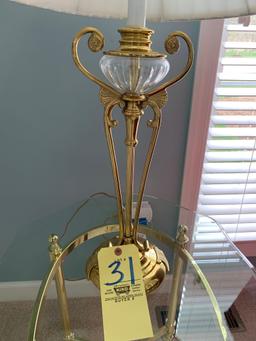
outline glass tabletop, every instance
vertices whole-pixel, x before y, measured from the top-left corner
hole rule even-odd
[[[219,326],[214,309],[207,293],[203,287],[196,281],[196,273],[192,268],[188,266],[184,279],[184,284],[180,308],[177,314],[177,338],[180,340],[205,340],[206,335],[208,340],[224,340],[224,338]],[[75,340],[85,340],[97,341],[104,340],[101,307],[101,300],[98,292],[95,292],[95,288],[92,283],[84,282],[84,297],[74,298],[69,298],[68,302],[72,329],[75,335]],[[45,301],[41,316],[36,340],[59,341],[63,341],[64,337],[63,327],[59,312],[57,301],[49,298]],[[168,307],[170,296],[170,288],[172,284],[171,271],[158,290],[148,295],[148,304],[154,333],[156,336],[161,327],[165,324],[168,313]],[[74,294],[72,286],[68,286],[68,293],[71,297]],[[227,332],[225,340],[233,340],[228,331]],[[164,340],[165,333],[162,337],[156,338],[153,340]],[[124,334],[120,337],[120,341],[125,340],[125,329]],[[127,328],[136,328],[136,326],[127,326]]]
[[[244,255],[238,249],[230,239],[221,226],[212,218],[196,214],[192,218],[194,230],[191,243],[189,246],[189,251],[200,268],[206,277],[214,293],[224,320],[224,313],[228,311],[240,293],[252,276],[255,276],[254,268]],[[215,327],[211,322],[211,317],[212,313],[209,309],[209,299],[203,294],[202,284],[199,278],[194,278],[187,274],[184,284],[183,291],[183,299],[180,306],[178,325],[177,330],[182,339],[189,340],[204,340],[207,334],[207,340],[219,340],[217,336]],[[228,339],[233,340],[232,336],[229,332]]]
[[[189,341],[200,340],[205,341],[207,335],[207,340],[234,340],[225,322],[224,312],[228,310],[234,301],[253,274],[252,266],[229,239],[221,227],[209,217],[200,216],[186,209],[171,204],[167,201],[148,196],[144,198],[144,209],[142,209],[141,222],[139,233],[142,239],[146,237],[164,252],[170,264],[170,270],[159,288],[147,296],[151,319],[155,335],[154,341],[164,339],[164,335],[156,336],[166,322],[170,303],[170,290],[172,285],[174,253],[164,239],[158,240],[154,231],[161,231],[175,240],[178,223],[188,225],[190,241],[188,245],[188,250],[206,277],[219,305],[215,305],[213,300],[193,263],[188,260],[184,261],[184,269],[182,275],[182,284],[180,294],[179,307],[176,314],[176,335],[179,340]],[[99,236],[88,241],[79,247],[66,258],[63,266],[66,282],[71,327],[77,340],[103,340],[103,333],[100,296],[97,288],[90,282],[85,279],[85,268],[88,257],[102,242],[112,237],[116,232],[107,235]],[[117,223],[115,198],[100,195],[82,204],[74,212],[73,219],[66,224],[66,232],[60,241],[62,246],[84,231],[88,230],[88,225],[84,225],[89,212],[95,211],[94,219],[97,225],[111,225]],[[54,283],[52,282],[41,312],[36,340],[63,340],[64,335],[62,322],[55,293]],[[168,222],[174,221],[174,217],[177,221],[177,226],[170,226]],[[136,326],[127,326],[127,328],[136,328]]]

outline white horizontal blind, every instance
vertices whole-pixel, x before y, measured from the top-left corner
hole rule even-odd
[[[238,69],[242,67],[256,67],[256,60],[252,61],[252,57],[239,56],[239,50],[228,49],[223,45],[232,38],[227,32],[235,32],[232,37],[242,41],[243,37],[239,31],[251,33],[250,28],[239,25],[234,20],[230,23],[226,20],[224,28],[222,46],[220,52],[219,63],[208,138],[200,189],[197,213],[195,219],[193,239],[190,249],[192,256],[206,276],[218,302],[222,314],[231,306],[245,285],[251,277],[251,272],[241,255],[216,223],[205,215],[211,216],[224,225],[227,232],[232,239],[251,238],[256,238],[256,161],[254,157],[256,126],[256,114],[252,109],[256,103],[255,93],[256,73]],[[181,339],[192,340],[223,340],[219,333],[211,304],[209,298],[197,276],[188,271],[189,265],[185,277],[177,325],[177,336]],[[197,116],[208,116],[210,91],[212,91],[214,81],[212,76],[216,73],[217,51],[215,55],[209,55],[208,61],[211,85],[198,86],[195,82],[194,98],[202,98],[202,105],[192,105],[192,120],[199,121]],[[204,24],[201,28],[200,34],[204,39],[199,40],[199,52],[204,51],[207,37],[211,40],[212,31]],[[202,117],[203,124],[199,123],[199,141],[205,140],[205,136],[202,131],[207,124]],[[197,63],[197,75],[206,78],[204,72],[206,68]],[[214,35],[213,46],[217,49],[221,33],[219,29],[218,35]],[[200,145],[196,142],[199,160],[203,153],[200,149]],[[198,136],[194,136],[197,132],[194,128],[192,137],[189,141],[197,140]],[[195,175],[194,180],[196,184],[192,189],[196,190],[198,181]],[[190,164],[195,165],[190,157],[188,152]],[[192,156],[197,155],[192,148]],[[233,56],[238,50],[238,56]],[[232,340],[229,335],[227,340]],[[254,32],[256,26],[252,26]]]
[[[250,26],[244,26],[233,19],[225,20],[222,44],[220,51],[219,63],[208,138],[201,183],[198,205],[198,213],[211,216],[222,225],[233,241],[256,240],[256,154],[255,150],[256,144],[256,24],[256,18],[252,16]],[[199,225],[206,233],[208,228],[202,221]]]

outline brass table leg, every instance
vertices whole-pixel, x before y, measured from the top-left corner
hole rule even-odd
[[[180,299],[180,292],[182,280],[182,272],[184,263],[177,251],[174,260],[172,285],[170,294],[168,314],[166,325],[167,332],[164,338],[165,341],[173,341],[178,339],[175,337],[176,319],[176,315],[177,309]],[[189,240],[187,236],[187,227],[184,225],[180,225],[177,233],[176,242],[181,248],[185,248],[186,245]]]
[[[75,340],[75,336],[71,329],[70,319],[69,314],[67,296],[63,271],[62,266],[62,262],[57,269],[54,277],[56,286],[57,296],[60,312],[63,323],[64,329],[64,335],[65,333],[64,340],[69,341]],[[51,261],[55,261],[61,254],[62,250],[58,242],[59,239],[57,235],[49,235],[49,253]]]

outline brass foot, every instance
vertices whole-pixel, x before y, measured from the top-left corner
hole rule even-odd
[[[77,339],[76,340],[75,336],[73,332],[70,332],[69,334],[64,337],[64,341],[76,341]]]
[[[163,336],[162,335],[162,339],[161,337],[162,341],[181,341],[178,337],[172,334],[167,332],[168,333]]]
[[[143,244],[148,246],[145,251],[139,251],[141,265],[145,287],[146,292],[147,294],[151,292],[157,288],[163,281],[165,277],[167,271],[169,271],[169,264],[163,252],[154,245],[151,244],[142,240],[139,241]],[[86,265],[86,272],[87,278],[93,282],[95,286],[99,288],[99,279],[98,254],[99,250],[103,247],[113,246],[118,245],[119,241],[119,237],[115,237],[109,241],[105,242],[98,248],[94,252],[90,257]]]

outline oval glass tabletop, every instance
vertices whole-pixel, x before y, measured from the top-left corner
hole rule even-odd
[[[147,296],[151,319],[155,337],[151,340],[172,340],[172,335],[167,334],[166,327],[168,312],[173,305],[171,291],[174,275],[174,264],[178,254],[184,265],[182,273],[178,301],[178,308],[175,313],[176,327],[176,338],[180,340],[214,340],[233,340],[225,322],[224,313],[231,305],[252,275],[252,269],[249,262],[242,255],[230,240],[223,230],[215,221],[208,217],[204,217],[154,197],[144,197],[145,204],[142,213],[139,234],[142,239],[146,237],[164,252],[170,264],[170,269],[160,287]],[[74,337],[70,334],[66,340],[104,340],[100,296],[98,289],[90,282],[85,279],[85,267],[88,257],[102,241],[107,240],[117,233],[117,228],[108,228],[108,234],[95,233],[92,238],[83,237],[89,226],[85,225],[86,217],[93,213],[99,225],[114,227],[117,222],[115,200],[110,197],[99,196],[83,204],[66,226],[66,232],[60,243],[63,248],[77,235],[81,235],[65,255],[63,267],[68,300],[68,309],[71,329]],[[49,286],[46,297],[40,307],[39,320],[36,330],[36,340],[53,341],[64,340],[63,321],[63,316],[57,302],[55,286],[53,280],[54,271],[49,281]],[[178,224],[184,224],[188,226],[190,239],[187,248],[191,256],[184,251],[180,251],[173,247]],[[125,329],[119,341],[126,340]],[[177,224],[171,227],[169,222],[177,220]],[[127,325],[127,328],[136,328],[136,325]],[[84,244],[83,240],[89,238]]]

